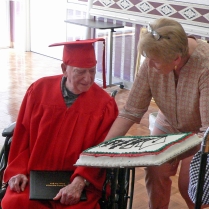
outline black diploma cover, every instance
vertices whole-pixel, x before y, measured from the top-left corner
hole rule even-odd
[[[66,186],[70,183],[70,178],[73,173],[72,171],[30,171],[30,197],[28,197],[32,200],[53,200],[53,199],[59,191],[62,188]],[[85,190],[83,190],[81,197],[81,201],[83,201],[87,200],[85,192]]]

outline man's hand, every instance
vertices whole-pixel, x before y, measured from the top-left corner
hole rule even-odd
[[[65,205],[72,205],[77,204],[80,200],[81,194],[85,186],[84,179],[84,178],[80,176],[76,176],[72,183],[61,189],[60,190],[58,194],[52,199],[55,200],[60,200],[60,204],[61,203]]]
[[[25,188],[28,181],[28,177],[27,179],[26,175],[22,174],[18,174],[15,176],[11,177],[8,183],[9,186],[11,190],[16,192],[19,193],[22,191],[24,191]]]

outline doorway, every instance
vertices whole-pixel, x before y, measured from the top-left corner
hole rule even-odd
[[[3,48],[8,48],[10,45],[9,36],[10,38],[9,33],[9,1],[7,0],[1,0],[0,3],[0,31],[1,29],[0,38],[0,49]]]

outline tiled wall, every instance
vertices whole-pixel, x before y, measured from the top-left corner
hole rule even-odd
[[[193,4],[185,3],[177,1],[163,0],[154,1],[150,0],[92,0],[92,6],[89,12],[98,19],[102,21],[106,21],[115,23],[119,23],[125,26],[123,30],[114,30],[116,31],[113,36],[113,48],[112,73],[113,77],[118,78],[125,83],[125,87],[130,88],[134,78],[136,66],[137,48],[137,44],[139,39],[139,35],[141,27],[146,26],[148,22],[161,17],[169,17],[175,19],[181,23],[189,35],[193,34],[198,38],[209,40],[209,5]],[[105,38],[107,33],[99,31],[96,36],[101,36],[101,32]],[[77,0],[83,4],[88,3],[87,0]]]
[[[141,1],[131,0],[95,0],[93,4],[94,6],[103,7],[104,10],[113,9],[114,9],[121,12],[121,13],[132,12],[134,16],[135,15],[144,15],[169,16],[174,18],[178,18],[184,20],[192,20],[195,22],[199,22],[208,23],[209,15],[208,17],[209,11],[205,6],[205,5],[196,4],[192,4],[174,1],[159,1],[154,1],[150,0],[146,1],[145,0]]]
[[[209,28],[209,5],[197,4],[192,4],[176,1],[172,1],[160,0],[156,1],[150,0],[141,0],[143,1],[135,0],[93,0],[93,9],[100,9],[104,11],[118,13],[119,16],[127,15],[132,19],[139,19],[139,17],[148,18],[154,18],[152,19],[158,18],[164,16],[168,17],[173,18],[179,21],[183,24],[187,24],[193,26]],[[209,37],[209,32],[205,35]],[[196,2],[202,2],[201,1]]]

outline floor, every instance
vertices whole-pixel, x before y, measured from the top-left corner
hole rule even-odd
[[[53,59],[42,55],[30,52],[26,52],[16,51],[12,49],[0,49],[0,67],[1,71],[0,80],[0,99],[1,103],[0,108],[0,132],[2,132],[4,128],[16,120],[18,112],[21,102],[26,90],[32,82],[41,77],[51,75],[60,74],[61,70],[60,66],[61,62],[60,60]],[[132,209],[148,209],[148,200],[145,187],[144,179],[144,175],[143,168],[136,168],[135,188],[133,205]],[[140,124],[132,126],[126,135],[149,135],[149,113],[157,111],[158,109],[154,102],[152,100],[148,111],[145,115]],[[172,177],[173,181],[171,199],[169,209],[185,209],[187,208],[184,202],[179,193],[177,183],[177,176]],[[116,101],[120,110],[124,103],[128,95],[129,90],[124,89],[115,86],[107,89],[107,91],[110,93],[116,89],[118,90],[116,97]],[[4,143],[4,138],[0,135],[0,146]]]

